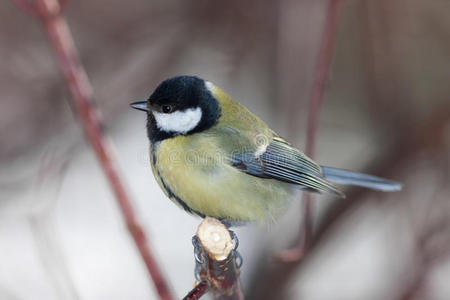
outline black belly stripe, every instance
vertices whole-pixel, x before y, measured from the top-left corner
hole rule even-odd
[[[156,165],[156,155],[154,150],[152,148],[152,162],[154,165],[157,172],[157,175],[161,181],[163,187],[168,195],[169,198],[173,199],[179,204],[180,204],[183,209],[187,212],[193,214],[195,214],[203,218],[206,216],[196,210],[195,210],[190,207],[179,197],[173,193],[173,192],[168,186],[165,182],[160,173]]]
[[[182,206],[183,209],[189,213],[198,215],[199,216],[203,218],[205,217],[205,215],[193,209],[186,204],[181,198],[174,194],[172,190],[168,187],[162,178],[158,170],[157,172],[163,186],[167,193],[169,197],[173,199]]]

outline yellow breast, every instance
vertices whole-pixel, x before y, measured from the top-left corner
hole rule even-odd
[[[179,136],[165,140],[158,144],[154,150],[154,161],[152,161],[152,169],[161,187],[172,200],[181,206],[185,205],[195,212],[216,218],[243,221],[263,220],[273,216],[293,194],[293,190],[290,185],[271,179],[265,179],[249,175],[238,170],[230,165],[226,153],[218,146],[213,136],[208,137],[208,133],[202,133],[197,135],[187,136]],[[202,142],[197,141],[202,136]]]

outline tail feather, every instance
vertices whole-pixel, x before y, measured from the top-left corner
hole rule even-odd
[[[341,169],[323,166],[321,166],[324,177],[331,182],[338,184],[352,185],[364,187],[376,190],[389,192],[392,191],[398,191],[402,189],[402,184],[397,182],[382,178],[371,175]]]

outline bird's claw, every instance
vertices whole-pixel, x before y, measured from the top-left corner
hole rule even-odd
[[[239,240],[236,234],[231,230],[229,230],[230,235],[234,244],[234,248],[233,251],[235,255],[236,266],[238,269],[242,266],[243,262],[243,259],[239,252],[238,253],[237,249],[239,245]]]

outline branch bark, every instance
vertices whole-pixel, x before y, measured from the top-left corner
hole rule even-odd
[[[226,300],[240,300],[245,299],[241,290],[239,277],[240,273],[239,268],[236,263],[236,257],[235,250],[236,246],[227,228],[218,220],[213,218],[208,217],[199,225],[196,237],[196,255],[198,258],[197,262],[200,266],[199,273],[200,279],[209,284],[209,289],[213,294],[215,299]]]
[[[184,300],[197,300],[201,298],[209,289],[209,286],[207,282],[206,281],[202,281],[194,287],[183,299]]]

